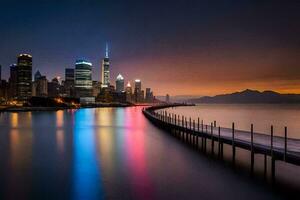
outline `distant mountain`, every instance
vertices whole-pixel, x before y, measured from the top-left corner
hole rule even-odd
[[[259,103],[270,104],[281,104],[285,103],[289,104],[300,103],[300,94],[282,94],[272,91],[267,91],[261,92],[254,90],[253,90],[248,89],[243,91],[230,94],[217,95],[213,97],[206,96],[198,98],[189,99],[188,102],[191,103],[218,103],[231,104],[235,103],[244,104],[255,104]]]

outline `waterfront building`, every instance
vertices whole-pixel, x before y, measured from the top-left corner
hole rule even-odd
[[[65,71],[65,80],[63,85],[64,87],[64,92],[67,97],[72,97],[74,96],[75,80],[75,72],[73,68],[66,68]]]
[[[5,102],[8,98],[8,84],[6,80],[0,80],[0,103]]]
[[[17,66],[16,64],[12,64],[11,66],[10,64],[10,69],[9,86],[9,99],[16,99],[17,95]]]
[[[152,103],[154,99],[153,96],[153,91],[152,93],[151,88],[146,88],[146,97],[145,98],[146,102],[151,103]]]
[[[119,74],[116,79],[116,92],[120,92],[119,93],[124,91],[124,79],[122,75],[120,74]]]
[[[48,82],[46,76],[42,76],[40,77],[35,81],[36,85],[36,96],[39,97],[47,97],[48,95]]]
[[[80,101],[83,103],[87,103],[94,102],[95,100],[92,93],[92,63],[89,62],[85,60],[78,60],[76,61],[75,70],[75,94],[77,98],[80,98]]]
[[[141,80],[137,79],[135,81],[134,96],[134,101],[137,102],[141,102],[141,88],[142,88],[141,84]]]
[[[127,102],[131,102],[132,100],[132,88],[130,82],[128,81],[125,91],[126,93],[126,100]]]
[[[61,86],[57,77],[56,77],[54,78],[53,78],[51,82],[48,82],[47,86],[48,88],[47,87],[48,91],[48,97],[59,97],[60,95]]]
[[[99,94],[101,90],[101,82],[97,81],[93,81],[93,90],[92,88],[93,92],[92,93],[94,97],[97,97]]]
[[[32,84],[32,90],[31,94],[32,92],[32,97],[36,97],[36,91],[37,85],[36,81],[33,81]]]
[[[18,56],[17,73],[17,98],[20,100],[28,100],[32,95],[32,56],[28,54],[21,54]]]
[[[102,85],[103,89],[105,87],[109,87],[110,83],[110,62],[108,50],[108,45],[106,45],[106,51],[105,56],[102,61],[101,77]]]

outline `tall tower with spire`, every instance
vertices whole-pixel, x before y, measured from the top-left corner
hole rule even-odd
[[[109,87],[110,83],[110,70],[109,53],[108,44],[106,44],[106,47],[105,56],[102,61],[101,79],[102,83],[101,87],[103,87],[101,88]]]

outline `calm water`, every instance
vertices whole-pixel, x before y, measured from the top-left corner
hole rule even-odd
[[[198,116],[201,120],[204,120],[204,123],[209,124],[214,121],[217,121],[218,126],[226,127],[230,128],[232,126],[232,122],[234,122],[237,129],[246,130],[250,130],[251,124],[253,122],[255,131],[267,134],[270,134],[271,125],[275,126],[274,127],[274,134],[284,136],[284,127],[287,126],[288,128],[288,137],[300,139],[300,105],[284,105],[262,104],[254,104],[250,105],[240,104],[202,104],[197,106],[185,107],[179,107],[168,109],[167,108],[168,112],[183,115],[187,117],[191,117],[197,121]]]
[[[259,184],[240,174],[236,174],[232,169],[191,149],[172,137],[150,124],[141,113],[141,108],[99,108],[49,112],[0,113],[0,199],[152,199],[254,199],[276,199],[274,192],[263,184]]]

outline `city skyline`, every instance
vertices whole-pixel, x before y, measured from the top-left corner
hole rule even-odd
[[[96,66],[94,73],[98,75],[92,79],[98,81],[98,76],[101,72],[99,68],[107,40],[112,51],[114,72],[110,76],[115,77],[120,73],[132,81],[137,77],[143,80],[146,85],[151,85],[158,95],[209,95],[238,91],[247,88],[262,90],[273,90],[285,93],[291,92],[300,93],[299,48],[299,3],[291,1],[284,3],[277,1],[271,4],[267,1],[245,1],[241,2],[227,1],[217,4],[204,1],[176,1],[170,6],[169,1],[160,2],[159,7],[155,1],[148,2],[132,1],[127,2],[85,1],[41,1],[31,0],[23,5],[16,5],[14,0],[4,2],[0,9],[2,24],[0,31],[5,39],[0,48],[0,63],[3,69],[3,77],[7,80],[9,72],[8,67],[15,56],[22,52],[27,52],[35,57],[33,71],[39,70],[47,73],[48,78],[63,74],[64,68],[72,67],[75,59],[82,58],[87,58]],[[122,34],[122,30],[127,30],[126,34]]]

